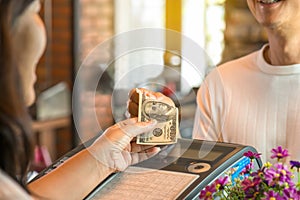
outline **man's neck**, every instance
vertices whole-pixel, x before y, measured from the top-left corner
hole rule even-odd
[[[299,33],[291,32],[273,32],[269,31],[268,33],[269,39],[269,48],[267,48],[264,54],[265,58],[267,62],[273,65],[288,65],[300,63],[300,31],[297,32]]]

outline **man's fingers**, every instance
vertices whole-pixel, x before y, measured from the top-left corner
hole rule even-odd
[[[146,89],[144,88],[134,88],[136,89],[132,89],[129,93],[129,98],[133,101],[137,103],[139,102],[139,92],[140,92],[149,97],[150,98],[157,99],[158,96],[162,95],[162,94],[158,92],[154,92]]]
[[[138,116],[138,104],[134,103],[136,102],[129,101],[128,104],[127,108],[129,113],[130,113],[131,117],[135,117]]]
[[[136,89],[137,88],[133,89],[129,92],[129,96],[128,94],[130,100],[138,104],[139,100],[139,95],[136,90]]]

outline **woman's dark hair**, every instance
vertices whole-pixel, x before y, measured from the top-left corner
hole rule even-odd
[[[8,174],[25,188],[26,186],[27,170],[33,154],[31,138],[30,118],[26,106],[22,89],[18,67],[14,63],[14,56],[12,44],[12,32],[14,24],[17,19],[34,0],[0,0],[0,94],[1,98],[0,99],[0,168]]]

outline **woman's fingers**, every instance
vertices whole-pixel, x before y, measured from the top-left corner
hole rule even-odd
[[[150,158],[157,154],[161,149],[159,148],[161,147],[152,147],[152,148],[145,150],[141,152],[136,153],[132,152],[131,155],[131,165],[133,165]]]
[[[157,123],[157,121],[156,120],[152,120],[147,122],[137,122],[137,118],[130,118],[128,119],[117,123],[117,125],[121,130],[121,131],[132,139],[133,138],[140,134],[148,132],[154,129],[154,128]]]
[[[141,145],[137,144],[134,142],[132,142],[131,145],[131,152],[137,153],[135,152],[141,152],[149,149],[155,146],[151,145]]]

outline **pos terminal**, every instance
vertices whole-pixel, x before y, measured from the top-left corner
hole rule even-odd
[[[117,199],[141,199],[145,200],[150,199],[156,200],[163,199],[197,199],[202,189],[224,174],[229,171],[234,171],[232,177],[238,176],[245,167],[251,160],[243,155],[247,151],[257,152],[253,147],[230,143],[226,143],[188,139],[178,139],[178,143],[162,147],[162,151],[153,157],[138,164],[130,167],[123,172],[114,173],[102,182],[85,198],[86,200]],[[81,147],[74,150],[55,163],[50,167],[39,174],[37,178],[52,170],[84,147]],[[260,159],[254,159],[254,165],[256,169],[261,168],[262,164]]]
[[[197,199],[201,190],[206,186],[230,170],[234,170],[232,177],[236,177],[244,169],[246,165],[250,163],[250,159],[242,155],[248,151],[257,152],[253,147],[236,144],[187,139],[179,139],[177,143],[164,147],[159,154],[147,160],[129,168],[124,172],[120,172],[113,175],[99,185],[94,191],[90,193],[86,199],[92,199],[96,200],[105,199]],[[256,169],[260,168],[262,164],[260,159],[255,159],[254,164]]]

